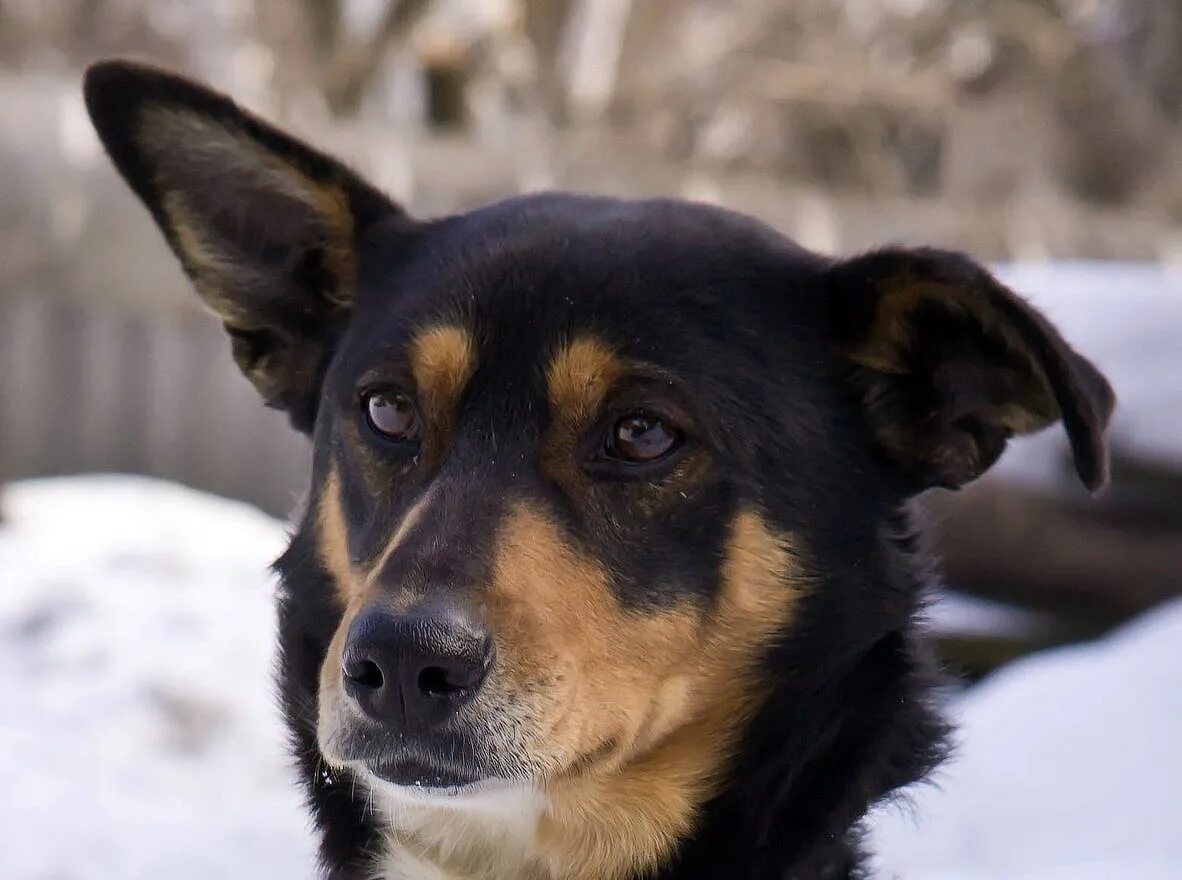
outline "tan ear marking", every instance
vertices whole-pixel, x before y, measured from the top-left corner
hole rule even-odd
[[[1026,344],[1012,326],[999,315],[987,292],[976,288],[916,279],[905,274],[879,282],[881,293],[876,302],[874,316],[860,339],[854,340],[847,350],[847,356],[860,365],[888,374],[902,374],[908,372],[905,353],[916,342],[912,337],[911,317],[924,303],[937,306],[949,314],[971,318],[985,335],[999,342],[1028,375],[1030,384],[1026,391],[1029,404],[1039,409],[1040,427],[1057,419],[1059,415],[1048,377]]]
[[[162,208],[170,222],[175,240],[202,293],[220,315],[249,329],[228,298],[225,288],[252,285],[252,267],[216,241],[213,224],[196,209],[194,196],[204,187],[224,191],[227,212],[234,212],[235,190],[241,190],[243,200],[249,192],[267,193],[272,200],[290,205],[290,213],[280,218],[275,211],[276,222],[291,227],[301,212],[305,214],[299,245],[320,248],[334,283],[320,294],[339,307],[351,303],[355,285],[354,221],[346,191],[339,181],[315,179],[295,162],[271,151],[241,130],[188,110],[156,105],[141,110],[135,132],[136,142],[153,164]]]

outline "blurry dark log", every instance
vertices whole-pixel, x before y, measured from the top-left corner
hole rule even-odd
[[[1073,636],[1065,631],[1042,637],[991,635],[936,635],[936,652],[942,667],[952,673],[957,681],[972,684],[1003,665],[1031,653],[1071,641]]]
[[[1116,477],[1100,503],[1089,509],[1093,517],[1124,528],[1182,533],[1182,467],[1146,458],[1124,454],[1118,450],[1113,454],[1112,466]]]
[[[462,127],[468,115],[466,93],[470,75],[470,70],[463,57],[431,59],[425,63],[428,123],[434,129],[452,129]]]
[[[998,481],[987,481],[956,494],[936,493],[925,499],[937,551],[943,560],[945,580],[955,590],[1052,613],[1080,636],[1102,631],[1166,599],[1182,594],[1182,472],[1166,466],[1124,459],[1117,462],[1113,490],[1106,499],[1094,500],[1050,494]]]

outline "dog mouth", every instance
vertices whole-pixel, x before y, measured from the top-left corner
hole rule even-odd
[[[470,740],[453,734],[427,742],[363,725],[347,725],[328,740],[331,747],[323,752],[331,763],[349,767],[390,785],[405,789],[436,790],[456,790],[477,787],[495,775],[477,756]]]
[[[485,781],[485,777],[464,768],[442,766],[408,757],[394,760],[385,759],[360,762],[369,773],[384,781],[397,786],[427,789],[460,789],[476,785]]]

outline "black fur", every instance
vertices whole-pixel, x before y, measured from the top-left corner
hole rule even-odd
[[[641,614],[686,601],[708,609],[718,596],[727,526],[740,509],[755,509],[800,547],[810,582],[791,623],[762,660],[773,687],[717,794],[669,862],[644,875],[659,880],[838,880],[865,877],[858,824],[869,808],[925,776],[945,754],[946,727],[935,708],[936,676],[917,620],[928,577],[907,512],[911,496],[931,485],[956,486],[982,472],[1001,452],[1012,430],[996,415],[1001,404],[1015,404],[1045,422],[1064,416],[1082,481],[1095,489],[1106,474],[1102,433],[1113,404],[1106,382],[1035,312],[969,259],[946,252],[890,250],[843,262],[812,255],[753,220],[712,207],[663,200],[634,202],[556,194],[523,197],[438,221],[416,222],[333,162],[197,86],[158,72],[117,64],[98,67],[88,78],[87,103],[113,159],[186,260],[135,132],[140,104],[156,101],[217,117],[318,183],[342,187],[355,216],[357,275],[349,304],[326,312],[320,303],[290,312],[246,301],[250,331],[240,347],[305,344],[314,363],[242,357],[266,373],[258,378],[314,440],[313,503],[276,568],[282,577],[280,685],[295,754],[322,837],[323,865],[336,880],[362,878],[379,846],[378,830],[353,779],[324,768],[316,740],[318,673],[341,614],[315,545],[315,503],[331,465],[339,470],[353,558],[373,559],[410,503],[429,481],[444,487],[420,539],[398,575],[422,578],[429,562],[435,588],[460,594],[485,577],[493,527],[510,501],[526,499],[560,525],[571,542],[605,566],[620,604]],[[542,371],[554,347],[580,333],[592,333],[629,359],[658,365],[668,379],[633,384],[618,404],[675,413],[687,432],[684,456],[697,456],[698,476],[677,496],[673,462],[644,472],[586,476],[579,493],[564,490],[540,468],[538,451],[549,419]],[[465,390],[448,455],[429,465],[390,444],[353,442],[359,377],[376,368],[397,379],[413,329],[438,320],[461,323],[475,334],[480,366]],[[856,354],[881,337],[902,348],[899,369]],[[913,292],[923,286],[896,328],[884,324],[882,302]],[[314,250],[320,243],[263,237],[257,247]],[[250,261],[252,238],[218,227]],[[319,293],[305,278],[295,295]]]

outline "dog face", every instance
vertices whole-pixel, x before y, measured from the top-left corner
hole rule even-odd
[[[767,419],[769,386],[755,379],[744,358],[775,356],[760,340],[758,313],[733,306],[750,292],[742,279],[755,270],[749,254],[766,233],[712,211],[659,203],[636,207],[595,200],[554,197],[509,203],[441,223],[359,289],[355,316],[325,377],[315,431],[321,477],[316,526],[321,556],[332,574],[343,613],[319,680],[320,743],[330,757],[363,762],[395,782],[465,785],[492,778],[560,785],[564,779],[619,766],[707,711],[741,718],[753,691],[754,658],[786,621],[807,579],[804,557],[787,528],[768,520],[758,493],[762,434],[791,449],[796,428]],[[401,683],[396,705],[387,706],[384,684],[374,704],[349,676],[354,663],[368,660],[383,671],[411,669],[418,679]],[[726,240],[714,253],[693,254],[687,245],[709,231]],[[824,393],[801,382],[792,393],[803,409]],[[661,271],[636,270],[655,253]],[[392,630],[416,633],[409,649]],[[738,355],[734,337],[752,340]]]
[[[307,687],[320,755],[383,791],[449,798],[505,789],[536,793],[545,803],[539,847],[598,878],[656,865],[691,827],[697,808],[721,786],[729,758],[779,674],[767,656],[820,618],[842,621],[817,664],[862,649],[904,622],[911,605],[846,583],[839,575],[879,545],[882,511],[928,486],[958,487],[988,469],[1012,436],[1064,420],[1082,482],[1095,489],[1106,477],[1101,435],[1113,402],[1105,381],[1043,319],[972,261],[945,252],[890,250],[840,262],[803,251],[752,220],[712,207],[669,201],[630,202],[563,195],[530,196],[436,221],[416,221],[341,166],[192,83],[155,71],[113,63],[93,69],[87,83],[88,106],[112,158],[160,224],[202,296],[224,321],[240,365],[265,398],[314,439],[313,489],[300,534],[323,577],[288,600],[320,609],[306,636],[318,668]],[[600,833],[572,830],[613,827],[611,857]]]

